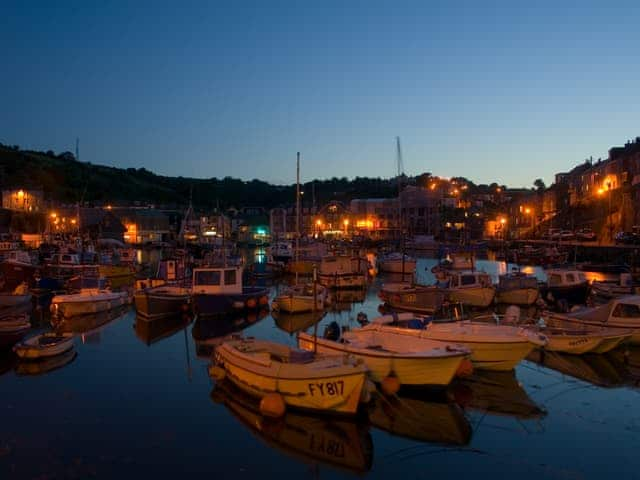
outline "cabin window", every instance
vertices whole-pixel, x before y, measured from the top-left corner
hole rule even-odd
[[[212,271],[202,271],[196,272],[196,279],[195,284],[200,285],[208,285],[219,286],[221,279],[221,272],[216,270]]]
[[[567,283],[573,283],[576,281],[575,277],[573,273],[567,273],[566,276]]]
[[[548,281],[549,285],[553,286],[555,285],[559,285],[563,282],[562,281],[561,275],[557,274],[552,274],[548,277]]]
[[[232,285],[236,284],[236,270],[234,269],[232,270],[225,270],[224,273],[224,284],[227,285]]]
[[[640,306],[633,304],[627,304],[619,303],[614,309],[612,316],[620,318],[640,318]]]
[[[468,285],[472,285],[476,283],[475,276],[471,275],[466,275],[461,277],[461,285],[463,286]]]

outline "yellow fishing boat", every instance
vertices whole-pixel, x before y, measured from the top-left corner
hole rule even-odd
[[[365,389],[367,369],[364,364],[346,356],[314,354],[273,342],[249,338],[228,340],[215,350],[215,362],[225,370],[226,377],[247,393],[260,398],[273,393],[280,394],[286,406],[330,413],[355,414],[361,399],[367,397]]]

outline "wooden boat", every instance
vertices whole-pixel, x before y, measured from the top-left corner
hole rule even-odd
[[[551,270],[547,270],[547,283],[541,287],[540,292],[542,298],[559,306],[564,303],[566,308],[571,305],[585,305],[590,289],[590,285],[583,272],[576,270],[570,270],[555,269]]]
[[[397,252],[393,252],[383,256],[377,261],[378,271],[382,272],[397,273],[410,273],[415,272],[417,263],[415,258],[408,255]]]
[[[441,307],[446,298],[446,292],[444,289],[434,286],[415,285],[407,282],[384,283],[378,294],[379,298],[387,305],[393,309],[409,311],[419,313],[431,314]]]
[[[223,267],[207,267],[197,268],[193,270],[192,296],[193,310],[198,316],[221,315],[232,313],[238,313],[268,309],[269,289],[265,287],[243,285],[243,266]]]
[[[22,339],[31,328],[30,318],[28,314],[18,314],[20,315],[5,316],[0,319],[0,348],[3,348],[12,346],[17,342]]]
[[[61,354],[74,347],[74,334],[66,333],[47,332],[33,336],[21,341],[13,347],[14,352],[21,358],[30,359],[36,359],[45,357],[49,357]]]
[[[93,314],[111,310],[129,303],[129,298],[127,292],[115,292],[105,289],[83,289],[80,293],[56,295],[52,298],[50,309],[53,315],[61,317],[72,317],[72,316]]]
[[[373,444],[367,423],[357,420],[308,414],[303,412],[289,411],[280,419],[266,418],[260,414],[257,402],[227,381],[217,382],[210,395],[214,402],[224,404],[233,416],[269,446],[306,463],[318,463],[356,474],[363,474],[371,469],[373,457]]]
[[[272,303],[272,309],[289,313],[299,313],[310,312],[314,310],[324,310],[327,296],[327,289],[323,286],[316,283],[315,288],[312,282],[305,284],[299,284],[287,287],[280,293],[276,297]]]
[[[496,291],[489,275],[484,272],[459,272],[450,272],[447,276],[448,285],[447,290],[447,297],[450,302],[455,303],[460,303],[474,307],[485,308],[492,304],[494,300]]]
[[[472,431],[471,425],[458,404],[431,400],[423,391],[419,395],[408,395],[404,394],[392,396],[376,395],[368,416],[371,423],[374,427],[394,435],[423,442],[451,445],[466,445],[470,442]]]
[[[585,308],[569,313],[564,314],[547,312],[544,317],[546,322],[561,322],[563,326],[567,325],[572,326],[587,325],[597,327],[606,327],[610,329],[615,329],[612,333],[626,334],[631,329],[631,337],[627,340],[633,344],[640,344],[640,295],[629,295],[610,300],[607,304],[591,308]]]
[[[465,320],[458,321],[436,322],[426,319],[418,318],[411,314],[403,314],[385,315],[375,319],[362,329],[378,330],[381,334],[417,338],[463,345],[471,351],[471,360],[475,369],[507,371],[513,369],[520,361],[524,359],[533,348],[544,345],[547,341],[543,336],[529,332],[525,329],[504,325],[492,325],[482,322],[476,322]]]
[[[341,355],[326,355],[303,351],[273,342],[249,339],[228,340],[215,349],[215,362],[224,368],[227,378],[247,393],[260,398],[271,393],[279,393],[287,406],[330,413],[355,414],[359,404],[365,393],[367,367],[362,363]]]
[[[61,368],[73,362],[77,356],[77,352],[73,349],[70,349],[58,355],[46,357],[36,360],[26,360],[20,361],[16,364],[15,369],[16,374],[22,376],[29,376],[42,375]]]
[[[0,264],[0,271],[4,280],[4,284],[2,288],[8,291],[15,289],[21,284],[25,283],[30,286],[33,286],[35,282],[35,274],[39,267],[34,263],[28,252],[23,250],[13,250],[7,254]]]
[[[136,311],[139,316],[150,319],[155,319],[174,316],[191,311],[191,290],[180,286],[166,284],[160,286],[148,288],[134,292],[134,303]]]
[[[430,340],[423,338],[389,334],[377,331],[377,329],[362,329],[344,332],[341,338],[318,338],[304,332],[298,332],[298,345],[305,350],[336,354],[348,354],[363,361],[369,369],[371,379],[378,383],[390,376],[396,376],[401,385],[430,385],[441,386],[449,384],[463,361],[469,354],[469,350],[463,347]],[[340,332],[336,324],[332,326],[333,332]],[[325,336],[331,337],[326,331]]]
[[[450,390],[456,402],[466,410],[476,410],[480,412],[517,418],[521,420],[536,419],[546,416],[546,411],[534,402],[523,388],[521,382],[516,378],[515,371],[479,371],[474,372],[470,377],[456,379],[451,386]]]
[[[496,303],[500,303],[512,305],[532,305],[539,299],[539,293],[538,280],[533,276],[517,272],[512,273],[499,276],[498,285],[496,291]]]
[[[368,268],[369,263],[367,259],[349,255],[329,255],[323,257],[320,265],[319,276],[319,280],[322,285],[332,288],[362,288],[366,287]]]

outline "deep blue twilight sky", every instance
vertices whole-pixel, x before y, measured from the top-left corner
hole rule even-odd
[[[512,186],[529,186],[540,176],[549,184],[555,172],[567,170],[589,156],[606,157],[608,148],[640,135],[640,2],[466,2],[336,1],[128,2],[73,2],[4,1],[0,6],[0,142],[34,149],[72,152],[79,136],[81,161],[125,167],[143,167],[163,175],[257,178],[278,183],[295,183],[295,151],[302,151],[302,179],[365,176],[392,177],[396,171],[395,136],[401,136],[406,174],[429,172],[442,176],[465,176],[478,183],[495,181]]]

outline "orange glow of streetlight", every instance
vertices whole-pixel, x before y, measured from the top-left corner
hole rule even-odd
[[[531,208],[527,207],[525,208],[525,212],[528,216],[529,213],[530,215],[532,211]]]
[[[17,194],[20,199],[21,199],[25,196],[25,192],[21,189],[22,190],[19,190]]]
[[[505,225],[507,221],[506,218],[502,217],[501,216],[500,220],[499,220],[502,225]]]

